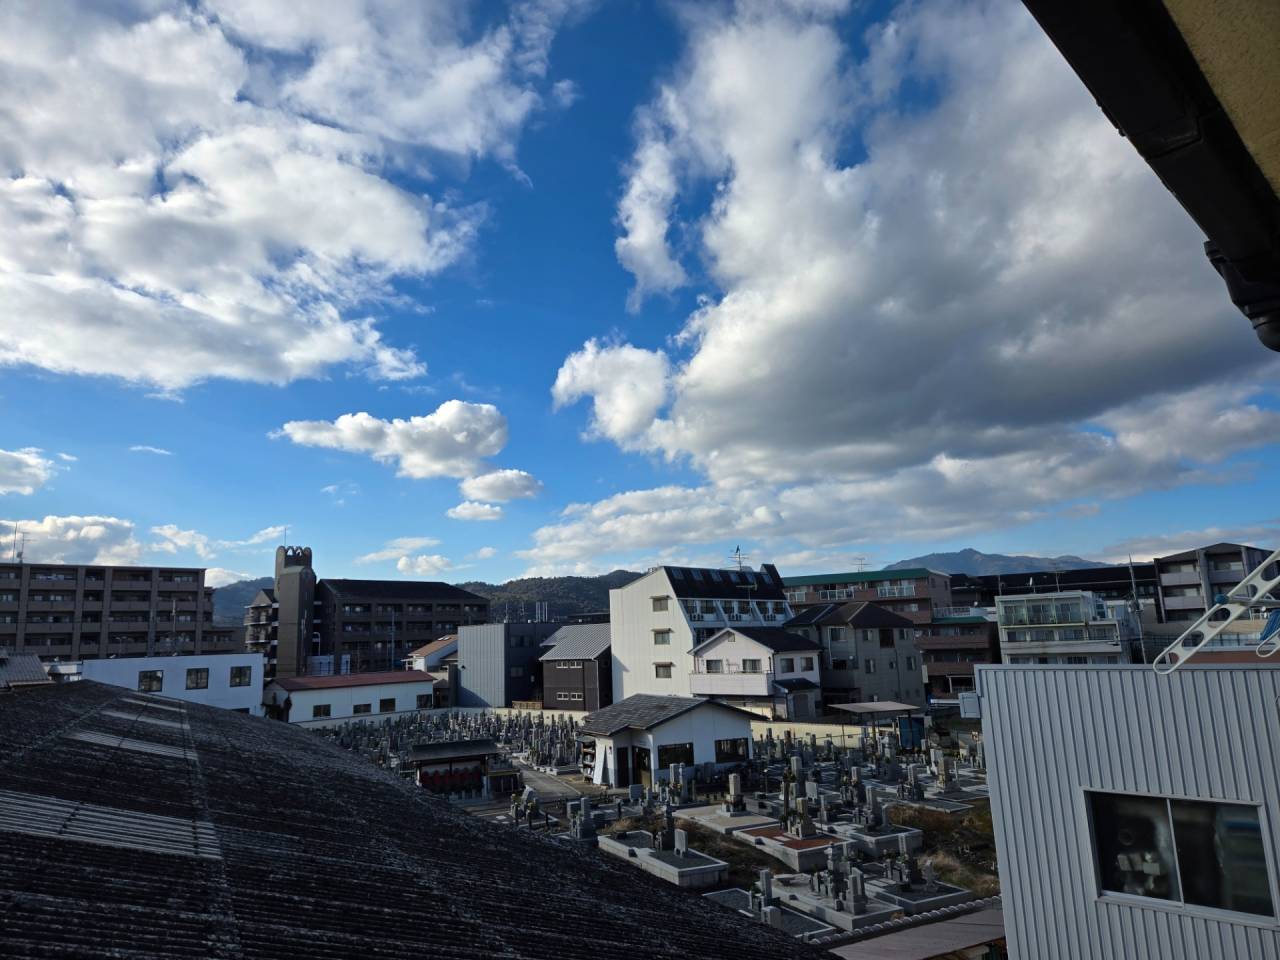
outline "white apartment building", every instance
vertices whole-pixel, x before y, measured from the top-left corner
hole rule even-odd
[[[1125,600],[1106,600],[1090,591],[1064,591],[1035,595],[996,597],[1001,654],[1003,661],[1010,664],[1060,664],[1069,665],[1129,663],[1139,634],[1138,619]]]
[[[693,649],[694,671],[690,676],[690,694],[699,697],[706,697],[751,711],[769,719],[806,720],[816,716],[821,687],[821,646],[811,639],[778,627],[733,627],[721,630]]]
[[[695,672],[694,648],[727,627],[781,627],[793,614],[783,594],[781,579],[773,565],[763,564],[758,571],[660,566],[627,585],[610,591],[611,642],[613,659],[613,699],[616,703],[638,693],[688,697],[691,693],[690,678]]]
[[[57,665],[61,674],[137,691],[231,710],[258,716],[263,715],[262,699],[264,659],[260,653],[225,653],[96,659]]]

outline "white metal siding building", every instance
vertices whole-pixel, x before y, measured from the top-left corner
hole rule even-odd
[[[84,679],[134,690],[211,706],[251,713],[256,716],[263,715],[262,700],[264,657],[258,653],[217,654],[110,658],[81,661],[80,676]]]
[[[378,673],[312,677],[279,678],[268,685],[262,696],[270,714],[290,722],[313,726],[328,726],[351,720],[374,720],[432,708],[434,680],[429,674],[413,671],[401,670]]]
[[[1280,958],[1277,877],[1280,849],[1280,668],[1273,666],[1188,666],[1165,678],[1142,666],[980,666],[977,676],[1008,942],[1013,960],[1075,960],[1079,958],[1265,960]]]

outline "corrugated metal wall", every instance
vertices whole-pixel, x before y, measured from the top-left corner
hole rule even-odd
[[[505,623],[459,627],[459,707],[504,707],[508,705],[506,701],[506,654],[505,647],[506,627]]]
[[[1260,803],[1273,903],[1280,906],[1276,888],[1280,786],[1280,667],[1186,667],[1165,678],[1144,667],[1044,667],[980,666],[978,681],[1009,947],[1014,960],[1079,960],[1084,957],[1135,960],[1273,960],[1280,957],[1280,923],[1153,901],[1140,904],[1099,898],[1085,794],[1087,789]]]

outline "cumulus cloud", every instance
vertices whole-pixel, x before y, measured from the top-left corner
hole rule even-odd
[[[80,515],[57,516],[49,515],[42,519],[0,520],[0,543],[12,542],[16,531],[25,534],[29,539],[25,547],[25,562],[56,563],[135,564],[141,560],[142,547],[135,535],[135,524],[131,521],[110,516]]]
[[[175,523],[151,527],[151,533],[160,538],[148,545],[148,549],[173,555],[182,550],[189,550],[202,559],[212,559],[217,555],[217,551],[225,549],[238,550],[282,540],[288,529],[283,525],[276,525],[264,528],[243,539],[216,539],[193,529],[181,529]]]
[[[589,435],[609,439],[625,447],[642,445],[656,415],[666,400],[668,391],[669,365],[666,353],[641,349],[630,345],[606,344],[592,338],[586,342],[581,350],[570,355],[561,366],[552,389],[555,406],[560,408],[588,396],[592,401],[592,414]]]
[[[712,288],[644,373],[630,345],[589,343],[566,359],[551,393],[557,406],[592,398],[589,434],[692,466],[704,483],[606,499],[607,522],[652,543],[654,528],[682,543],[724,543],[749,531],[779,554],[839,550],[862,540],[950,537],[1016,524],[1091,500],[1232,477],[1242,453],[1274,441],[1277,426],[1276,363],[1256,346],[1202,255],[1198,230],[1104,115],[1025,10],[1016,4],[935,2],[899,5],[867,32],[862,53],[841,38],[840,5],[737,3],[684,18],[689,40],[684,60],[637,115],[636,145],[619,210],[619,258],[636,276],[638,294],[670,287],[673,236],[682,235],[705,274],[692,279]],[[527,557],[534,565],[588,562],[617,548],[574,513],[537,531]],[[632,229],[637,196],[651,219]],[[650,250],[652,269],[634,257]]]
[[[399,572],[409,575],[426,576],[435,575],[453,569],[454,565],[447,557],[437,554],[432,555],[422,554],[414,556],[401,556],[396,565]]]
[[[0,81],[9,96],[0,129],[0,362],[31,365],[61,373],[111,376],[172,392],[211,377],[281,384],[345,365],[391,381],[419,376],[426,366],[410,347],[387,343],[369,309],[389,296],[394,279],[436,276],[466,254],[487,211],[438,181],[487,156],[515,169],[519,133],[547,98],[562,99],[545,77],[554,32],[580,5],[552,0],[521,5],[510,16],[484,25],[457,4],[409,4],[379,0],[326,6],[322,13],[281,2],[161,0],[142,5],[89,3],[10,5],[0,10]],[[412,183],[432,183],[435,195],[391,182],[399,171]]]
[[[248,573],[240,572],[220,567],[208,567],[205,573],[205,584],[216,588],[240,581],[251,579],[252,575]]]
[[[469,521],[497,521],[503,516],[503,510],[500,506],[472,501],[466,501],[446,510],[446,515],[453,519]]]
[[[462,495],[468,499],[495,502],[506,502],[510,500],[535,497],[542,490],[542,484],[526,471],[514,469],[501,469],[463,480],[459,485]]]
[[[388,541],[378,550],[363,555],[356,558],[355,563],[360,564],[376,563],[399,558],[415,550],[419,550],[425,547],[438,545],[440,540],[430,537],[400,537]]]
[[[495,455],[505,446],[508,434],[506,419],[494,405],[448,400],[430,414],[402,419],[383,420],[365,412],[344,414],[332,421],[289,421],[271,436],[287,438],[296,444],[371,455],[379,463],[396,463],[398,475],[418,479],[438,477],[464,478],[474,476],[480,471],[483,458]]]
[[[490,559],[497,555],[498,551],[495,547],[489,546],[485,546],[478,549],[468,556],[467,560],[477,561],[481,561]]]
[[[146,453],[163,456],[172,456],[172,451],[167,449],[149,445],[138,444],[129,447],[130,452]]]
[[[42,487],[53,477],[56,467],[53,461],[43,456],[43,451],[38,448],[29,447],[13,451],[0,450],[0,495],[14,493],[29,495]]]

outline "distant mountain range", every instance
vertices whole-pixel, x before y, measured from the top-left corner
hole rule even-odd
[[[975,576],[1013,574],[1058,570],[1094,568],[1108,565],[1072,555],[1064,555],[1052,558],[1017,555],[985,554],[971,548],[953,552],[933,553],[900,561],[883,568],[889,570],[923,567],[950,574],[965,574]]]
[[[491,584],[479,581],[464,582],[456,585],[490,600],[494,619],[527,619],[535,616],[535,603],[545,600],[549,605],[549,616],[553,619],[589,613],[609,611],[608,591],[632,581],[642,574],[630,571],[616,570],[603,575],[591,577],[568,576],[564,577],[516,579],[503,584]],[[261,589],[273,587],[272,576],[250,580],[238,581],[216,589],[214,596],[214,621],[225,623],[242,623],[246,606]]]

